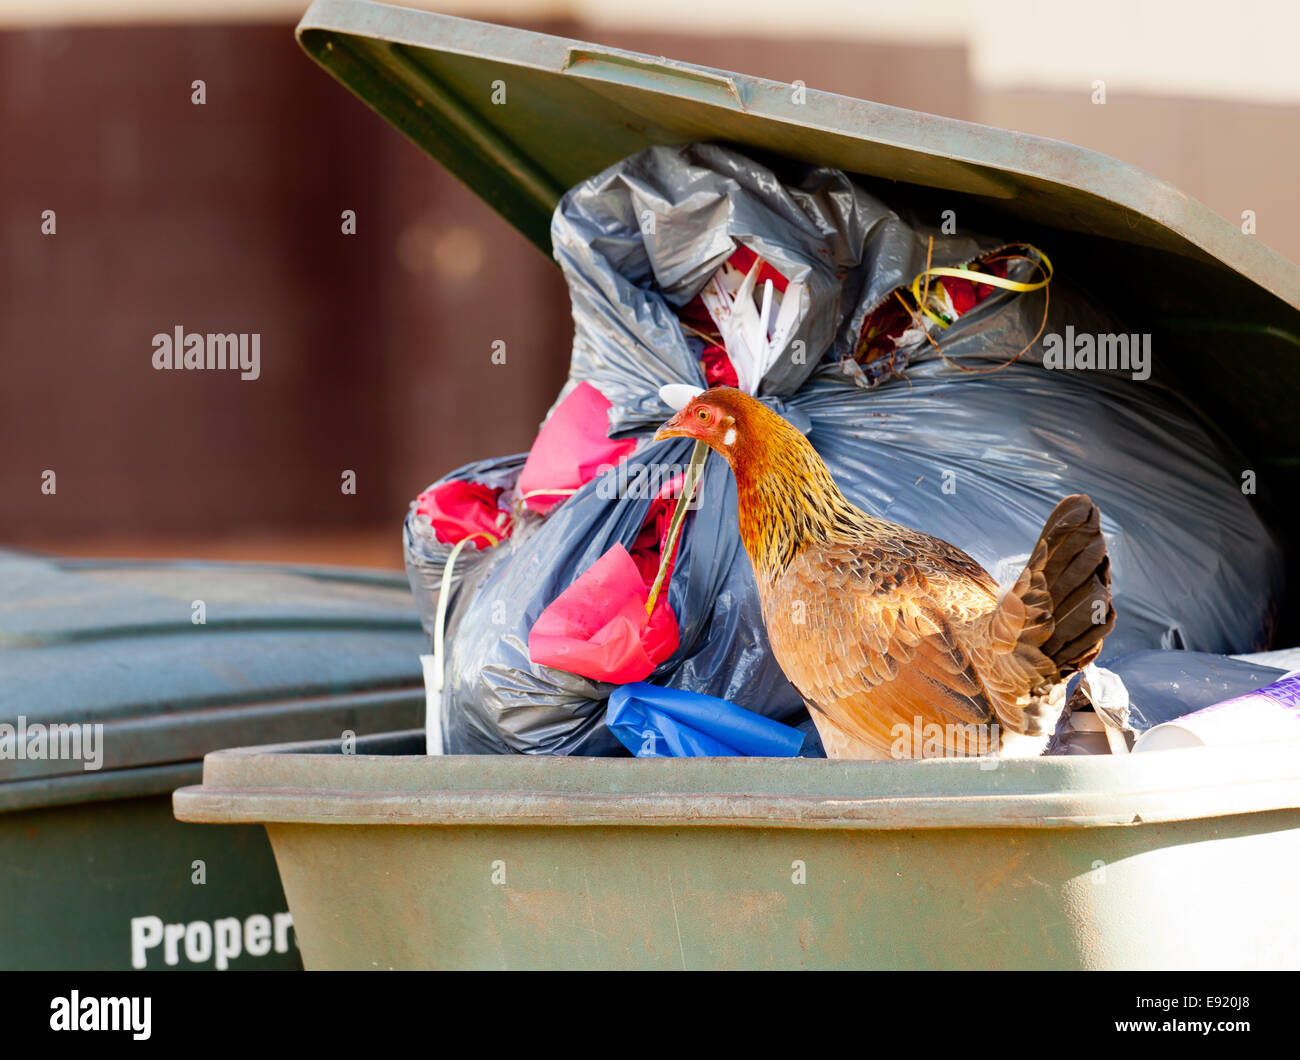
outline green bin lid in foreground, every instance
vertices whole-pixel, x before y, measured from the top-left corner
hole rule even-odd
[[[497,25],[357,0],[316,0],[297,27],[303,49],[360,98],[458,177],[547,254],[551,215],[564,190],[648,145],[713,140],[894,183],[883,194],[938,211],[960,205],[961,224],[1048,248],[1061,278],[1080,279],[1136,330],[1151,331],[1162,350],[1175,349],[1187,367],[1176,383],[1207,410],[1239,444],[1283,465],[1300,456],[1300,420],[1290,414],[1300,389],[1300,268],[1167,183],[1106,155],[1056,141],[807,89],[798,100],[789,84]],[[504,104],[492,102],[498,84],[507,92]]]
[[[428,648],[404,576],[341,570],[209,563],[148,563],[53,559],[0,552],[0,726],[0,740],[14,741],[0,756],[0,810],[104,798],[161,793],[196,777],[204,753],[227,746],[378,732],[419,724],[423,711],[423,686],[419,655]],[[86,770],[87,757],[16,757],[19,728],[30,737],[34,725],[103,725],[97,769]]]

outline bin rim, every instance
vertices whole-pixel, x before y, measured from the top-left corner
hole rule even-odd
[[[891,762],[740,758],[649,759],[546,756],[430,756],[390,752],[417,749],[423,733],[410,732],[357,741],[357,754],[340,754],[337,740],[229,749],[206,755],[202,785],[182,788],[174,794],[174,811],[179,820],[203,823],[579,827],[719,827],[889,830],[1071,828],[1137,826],[1300,809],[1300,740],[1228,747],[1210,747],[1127,756],[1058,756],[998,761],[939,759]]]

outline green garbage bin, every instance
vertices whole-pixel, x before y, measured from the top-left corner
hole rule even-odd
[[[940,759],[883,763],[793,759],[610,759],[525,756],[421,756],[421,732],[365,740],[351,758],[324,744],[214,752],[206,758],[203,785],[175,793],[177,817],[195,821],[266,823],[308,969],[428,968],[707,969],[804,968],[1300,968],[1300,924],[1290,912],[1300,848],[1300,743],[1142,754],[988,762]]]
[[[1287,913],[1300,846],[1300,743],[1144,755],[1006,762],[991,771],[970,760],[879,763],[755,760],[579,760],[525,757],[424,757],[416,733],[368,743],[373,755],[342,756],[322,745],[217,752],[206,759],[203,785],[176,792],[175,813],[186,821],[266,823],[308,967],[656,967],[1101,968],[1292,967],[1300,966],[1300,931]],[[1070,145],[588,43],[356,0],[316,0],[297,29],[301,45],[329,72],[466,183],[547,254],[551,216],[564,190],[649,145],[708,140],[844,170],[935,217],[954,208],[969,229],[1009,232],[1050,249],[1058,274],[1085,277],[1092,294],[1170,355],[1181,391],[1213,414],[1281,504],[1280,525],[1294,525],[1299,494],[1300,269],[1173,187],[1130,166]],[[1281,627],[1296,630],[1294,603]]]
[[[424,710],[419,656],[427,646],[403,577],[357,572],[193,563],[136,564],[44,559],[0,551],[0,969],[300,968],[292,924],[265,834],[255,826],[206,829],[178,823],[171,813],[170,792],[200,779],[203,753],[234,743],[330,738],[345,751],[352,736],[420,725]]]

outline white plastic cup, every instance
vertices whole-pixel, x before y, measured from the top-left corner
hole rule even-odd
[[[1133,752],[1185,749],[1193,747],[1250,743],[1300,738],[1300,674],[1290,674],[1276,682],[1250,693],[1215,704],[1173,721],[1160,724],[1145,732],[1135,742]]]

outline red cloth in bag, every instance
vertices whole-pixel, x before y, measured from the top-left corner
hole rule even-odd
[[[481,549],[489,547],[493,543],[509,536],[513,525],[510,515],[498,507],[497,499],[503,490],[476,483],[457,480],[450,480],[434,486],[418,495],[416,511],[430,519],[437,541],[453,546],[471,535],[487,534],[491,537],[475,536],[470,547]]]

